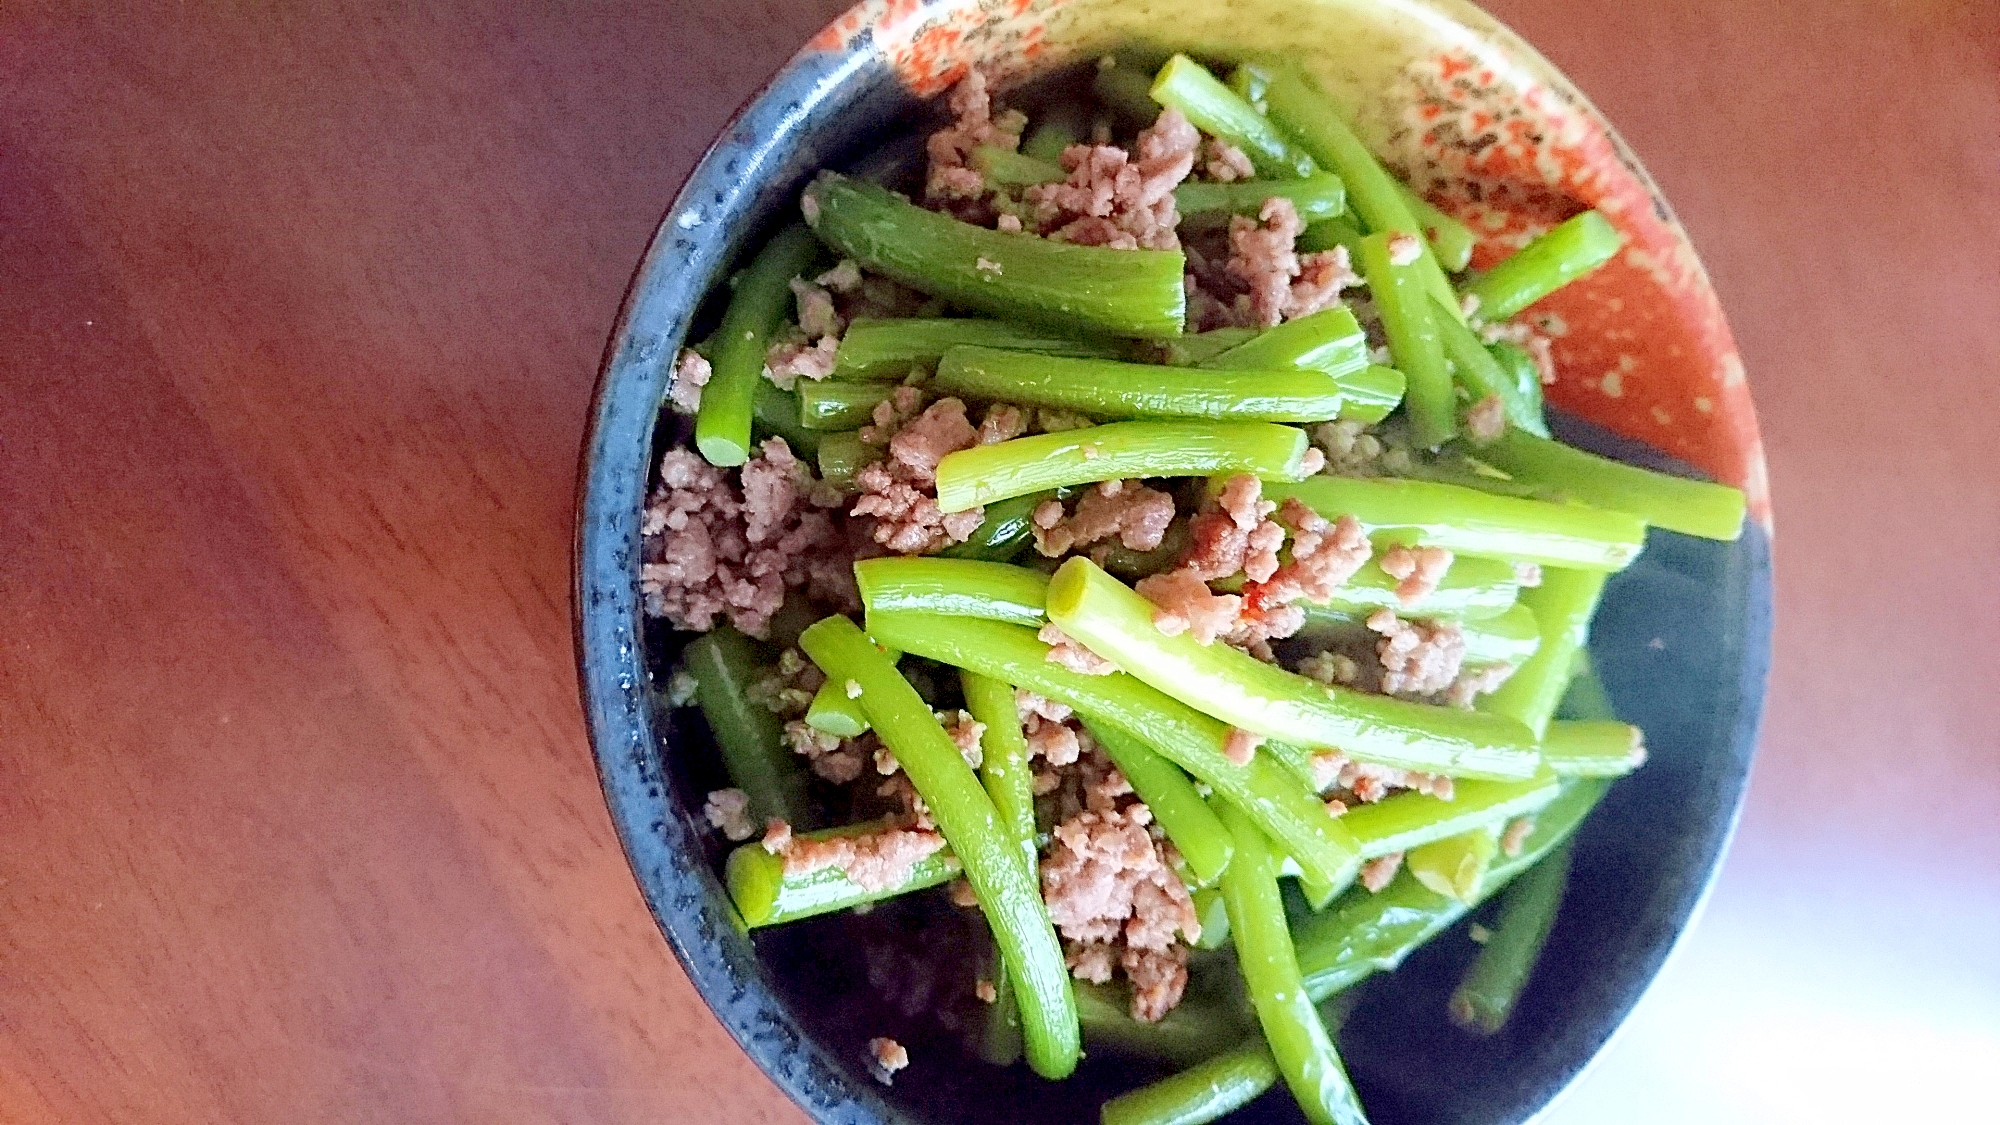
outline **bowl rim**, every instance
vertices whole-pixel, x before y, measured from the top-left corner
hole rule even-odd
[[[881,59],[867,27],[886,13],[880,4],[864,0],[827,24],[740,104],[690,169],[655,228],[621,298],[593,387],[575,487],[572,556],[572,630],[583,716],[610,818],[648,910],[702,1000],[761,1071],[815,1120],[902,1122],[904,1115],[868,1084],[857,1083],[791,1015],[785,1003],[762,981],[746,977],[721,951],[715,911],[698,903],[721,888],[688,824],[658,809],[668,784],[660,761],[666,751],[656,727],[638,595],[639,522],[670,362],[709,286],[694,286],[732,259],[755,225],[741,219],[756,210],[763,169],[738,170],[726,160],[744,134],[764,133],[751,149],[762,158],[792,141],[778,135],[853,76]],[[1772,581],[1768,516],[1745,527],[1765,542],[1749,584],[1750,614],[1743,624],[1742,708],[1729,739],[1744,773],[1707,844],[1709,858],[1684,908],[1684,918],[1599,1045],[1531,1116],[1540,1117],[1596,1063],[1702,914],[1740,819],[1761,722],[1770,658]],[[1385,0],[1431,11],[1491,39],[1562,89],[1601,124],[1614,149],[1676,231],[1680,229],[1664,196],[1616,129],[1562,72],[1498,19],[1464,0]],[[720,237],[687,237],[705,222],[711,204],[721,216],[741,212]],[[692,909],[696,925],[671,919]],[[956,0],[920,5],[952,8]]]

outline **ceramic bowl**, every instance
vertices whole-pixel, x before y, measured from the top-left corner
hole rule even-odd
[[[576,631],[584,707],[608,803],[637,879],[666,939],[715,1014],[779,1087],[820,1122],[1094,1122],[1100,1099],[1152,1076],[1144,1067],[1100,1056],[1062,1085],[973,1063],[946,1041],[913,1043],[914,1064],[888,1089],[868,1077],[863,1044],[892,1018],[873,996],[836,917],[747,937],[732,927],[713,837],[698,816],[704,792],[719,783],[712,748],[674,725],[655,690],[680,641],[642,619],[637,598],[641,506],[661,450],[684,435],[658,423],[671,359],[737,252],[795,206],[798,189],[814,170],[854,160],[916,122],[924,104],[976,64],[1006,84],[1028,81],[1136,42],[1220,59],[1277,51],[1308,66],[1347,108],[1374,149],[1482,232],[1481,263],[1584,205],[1603,210],[1629,237],[1615,262],[1536,307],[1554,341],[1560,379],[1548,392],[1562,437],[1624,460],[1717,478],[1747,491],[1753,518],[1742,539],[1728,545],[1655,532],[1641,561],[1610,583],[1594,634],[1592,653],[1622,716],[1646,729],[1652,761],[1617,787],[1580,836],[1573,886],[1544,963],[1503,1035],[1473,1041],[1446,1024],[1443,1002],[1467,943],[1444,939],[1371,987],[1341,1036],[1343,1051],[1375,1122],[1520,1122],[1537,1114],[1600,1052],[1687,928],[1712,880],[1738,812],[1755,743],[1770,646],[1769,507],[1756,419],[1730,332],[1698,259],[1649,176],[1585,97],[1527,44],[1475,7],[1447,0],[868,0],[819,33],[739,112],[680,189],[637,271],[606,352],[582,460],[576,544]],[[1296,1120],[1281,1091],[1244,1110],[1236,1121]]]

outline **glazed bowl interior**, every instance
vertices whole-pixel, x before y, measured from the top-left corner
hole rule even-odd
[[[576,569],[577,636],[584,705],[608,803],[636,876],[668,942],[719,1019],[786,1093],[822,1122],[1095,1122],[1098,1102],[1162,1071],[1100,1052],[1065,1084],[986,1066],[881,995],[884,981],[912,993],[928,964],[918,953],[867,963],[856,926],[885,941],[907,917],[896,907],[742,935],[719,882],[721,847],[699,816],[704,793],[725,783],[700,720],[666,709],[657,691],[685,638],[642,618],[637,598],[640,510],[661,451],[687,437],[659,413],[674,352],[713,311],[702,306],[740,249],[795,212],[798,189],[815,170],[881,159],[888,144],[926,121],[926,99],[978,64],[1027,99],[1059,87],[1100,51],[1139,44],[1224,59],[1277,52],[1304,62],[1348,108],[1377,152],[1483,231],[1482,261],[1584,205],[1603,209],[1628,235],[1630,251],[1539,309],[1564,376],[1549,392],[1559,437],[1622,460],[1725,480],[1749,491],[1754,518],[1739,541],[1724,544],[1654,531],[1639,562],[1610,582],[1592,637],[1592,655],[1622,718],[1645,728],[1652,760],[1614,788],[1579,839],[1571,891],[1543,962],[1506,1031],[1491,1040],[1472,1040],[1446,1023],[1444,1000],[1471,948],[1460,928],[1369,985],[1339,1041],[1375,1122],[1520,1122],[1542,1110],[1597,1053],[1650,982],[1698,907],[1721,856],[1742,798],[1760,714],[1771,627],[1768,513],[1755,417],[1728,332],[1699,263],[1650,180],[1587,101],[1538,55],[1474,7],[1426,0],[1155,0],[1149,1],[864,3],[825,30],[738,114],[677,195],[636,274],[607,351],[580,470]],[[914,1064],[888,1089],[868,1077],[863,1044],[886,1033],[909,1045]],[[1231,1120],[1294,1121],[1298,1114],[1280,1090]]]

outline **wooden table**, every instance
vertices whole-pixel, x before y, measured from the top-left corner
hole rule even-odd
[[[566,601],[572,478],[586,398],[622,286],[673,187],[733,107],[841,2],[660,4],[140,5],[9,4],[0,14],[0,617],[0,1122],[799,1121],[713,1022],[665,950],[625,868],[600,801],[576,706]],[[1992,421],[2000,338],[2000,21],[1990,4],[1510,0],[1497,10],[1576,77],[1622,127],[1678,204],[1731,310],[1767,427],[1779,518],[1779,641],[1765,746],[1743,831],[1705,922],[1558,1122],[1857,1120],[1868,1107],[1955,1096],[2000,1050],[2000,714],[1992,668],[2000,643],[2000,461]]]

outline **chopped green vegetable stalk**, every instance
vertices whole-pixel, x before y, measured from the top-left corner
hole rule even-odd
[[[1322,475],[1297,483],[1269,483],[1264,490],[1264,498],[1279,502],[1294,496],[1330,520],[1351,513],[1376,541],[1446,547],[1457,554],[1599,571],[1619,570],[1630,564],[1644,547],[1645,525],[1631,516],[1588,508],[1490,494],[1455,485],[1417,480],[1380,478],[1347,478]]]
[[[1280,1073],[1269,1048],[1257,1038],[1187,1069],[1107,1101],[1100,1110],[1100,1125],[1207,1125],[1252,1102],[1277,1083]]]
[[[722,625],[690,642],[682,653],[682,667],[696,680],[695,698],[713,734],[729,779],[749,797],[749,814],[759,823],[776,816],[801,827],[809,823],[808,779],[783,740],[781,723],[773,712],[750,699],[750,686],[767,673],[750,640],[730,626]]]
[[[1210,359],[1200,361],[1201,366],[1220,369],[1250,368],[1257,369],[1313,368],[1335,376],[1350,376],[1368,369],[1368,350],[1365,333],[1346,306],[1336,306],[1254,333],[1242,343]],[[1395,395],[1401,397],[1401,373],[1395,379]]]
[[[973,167],[979,171],[990,185],[1007,186],[1027,186],[1062,181],[1067,174],[1060,164],[991,145],[980,145],[973,150],[971,162]]]
[[[1448,801],[1425,793],[1405,792],[1349,810],[1340,820],[1354,835],[1366,860],[1416,848],[1481,828],[1496,828],[1517,817],[1532,813],[1554,801],[1560,792],[1558,775],[1545,767],[1528,780],[1504,782],[1470,781],[1456,783],[1453,799]]]
[[[1078,673],[1048,659],[1049,648],[1030,628],[973,618],[943,618],[925,614],[869,613],[868,631],[880,641],[913,654],[1011,683],[1072,706],[1095,728],[1113,728],[1149,746],[1246,812],[1310,873],[1328,883],[1341,883],[1359,866],[1352,839],[1307,788],[1282,765],[1261,752],[1246,766],[1235,765],[1225,753],[1229,728],[1120,672],[1101,676]]]
[[[1226,81],[1229,88],[1260,114],[1268,112],[1264,101],[1270,78],[1269,68],[1256,63],[1243,63],[1232,69]]]
[[[1026,493],[1116,479],[1248,473],[1266,480],[1303,480],[1307,437],[1302,429],[1267,422],[1134,421],[1026,437],[951,453],[942,459],[937,470],[938,504],[945,513],[961,511]]]
[[[1421,257],[1400,263],[1391,247],[1392,240],[1411,236],[1394,233],[1365,235],[1360,244],[1359,266],[1375,302],[1395,365],[1406,377],[1405,405],[1410,416],[1412,436],[1417,445],[1430,449],[1450,439],[1456,432],[1456,402],[1449,368],[1446,364],[1434,303],[1428,296],[1420,272]]]
[[[1277,422],[1320,422],[1342,417],[1347,398],[1342,381],[1321,371],[1280,365],[1264,370],[1217,370],[1062,357],[978,347],[958,347],[946,352],[929,386],[937,391],[991,401],[1067,409],[1107,419],[1195,418]]]
[[[1225,182],[1188,181],[1175,188],[1176,209],[1184,215],[1218,212],[1257,216],[1266,201],[1274,197],[1289,198],[1303,221],[1310,223],[1342,215],[1345,210],[1345,189],[1339,178],[1329,173],[1319,172],[1302,179],[1256,180]]]
[[[1336,217],[1311,224],[1299,237],[1297,248],[1300,252],[1318,252],[1332,249],[1337,246],[1346,248],[1351,262],[1358,261],[1361,240],[1363,233],[1350,217]]]
[[[1056,496],[1053,492],[1040,492],[1006,499],[985,506],[983,522],[965,542],[951,545],[938,552],[938,557],[1004,562],[1016,557],[1028,544],[1033,533],[1032,514],[1041,503]]]
[[[1317,1000],[1326,998],[1379,971],[1393,971],[1408,954],[1462,918],[1469,907],[1426,888],[1404,872],[1379,893],[1352,893],[1333,909],[1302,921],[1295,935],[1298,958],[1309,992]],[[1488,871],[1482,892],[1491,896],[1570,837],[1602,795],[1608,782],[1580,779],[1566,785],[1560,795],[1540,811],[1518,857],[1499,856]]]
[[[1291,142],[1250,104],[1200,64],[1178,53],[1160,70],[1151,88],[1151,98],[1158,103],[1178,110],[1199,129],[1243,150],[1260,176],[1276,179],[1312,177],[1319,167],[1303,146]]]
[[[733,850],[726,863],[725,880],[733,902],[747,925],[753,928],[781,924],[896,897],[946,882],[961,873],[961,863],[948,847],[914,862],[891,886],[868,890],[851,881],[843,867],[829,866],[802,873],[787,873],[784,858],[766,850],[760,841],[752,841]],[[796,838],[810,842],[881,832],[890,828],[887,822],[878,821],[801,834]]]
[[[1160,107],[1150,94],[1151,78],[1143,68],[1113,59],[1112,65],[1100,64],[1092,84],[1093,93],[1110,109],[1133,125],[1150,125],[1157,117]]]
[[[1558,773],[1567,776],[1596,777],[1617,777],[1630,773],[1644,762],[1646,755],[1642,732],[1636,727],[1613,720],[1557,720],[1549,723],[1542,741],[1542,752],[1545,762]]]
[[[1106,341],[1067,336],[1013,323],[979,318],[862,319],[850,323],[836,353],[833,379],[891,381],[905,378],[913,365],[936,363],[948,349],[961,346],[980,346],[1067,356],[1120,358],[1129,347],[1122,341]]]
[[[1597,269],[1616,255],[1625,237],[1600,213],[1592,209],[1574,216],[1539,237],[1468,284],[1465,291],[1478,298],[1477,315],[1490,322],[1507,319],[1574,280]]]
[[[1159,1021],[1148,1023],[1135,1020],[1130,1016],[1130,989],[1121,984],[1095,984],[1079,981],[1073,987],[1085,1038],[1092,1050],[1154,1059],[1185,1066],[1213,1055],[1218,1044],[1238,1041],[1251,1030],[1237,1013],[1225,1005],[1189,994]]]
[[[977,617],[1039,627],[1045,619],[1043,607],[1049,578],[1039,571],[997,562],[914,556],[887,556],[856,561],[854,569],[863,604],[868,612],[907,611],[962,617]]]
[[[1008,976],[1005,958],[994,948],[987,950],[984,962],[987,980],[991,982],[995,990],[994,999],[986,1004],[972,1031],[973,1045],[982,1060],[993,1066],[1010,1067],[1021,1058],[1023,1040],[1017,1002]]]
[[[1227,867],[1234,847],[1231,837],[1184,772],[1140,740],[1113,726],[1092,726],[1091,733],[1149,809],[1201,885],[1211,884]]]
[[[840,432],[827,435],[820,440],[817,458],[820,478],[840,489],[851,489],[855,487],[855,478],[864,467],[882,458],[882,447],[867,445],[855,432]]]
[[[1379,164],[1368,148],[1349,128],[1336,104],[1294,69],[1274,70],[1265,95],[1271,122],[1324,166],[1341,176],[1348,192],[1350,209],[1361,219],[1364,233],[1387,234],[1400,232],[1418,236],[1421,243],[1423,289],[1440,301],[1451,304],[1456,315],[1456,294],[1424,235],[1423,225],[1407,204],[1402,183]]]
[[[1277,861],[1269,841],[1241,810],[1225,803],[1218,811],[1235,838],[1235,857],[1220,880],[1239,964],[1264,1037],[1280,1073],[1309,1121],[1322,1125],[1365,1125],[1366,1119],[1338,1057],[1331,1036],[1305,989],[1277,882]]]
[[[1229,934],[1226,909],[1219,888],[1206,886],[1192,890],[1193,903],[1202,931],[1196,947],[1205,950],[1221,949],[1228,941]]]
[[[1467,226],[1435,207],[1401,180],[1394,180],[1411,214],[1421,226],[1432,251],[1441,267],[1450,272],[1460,272],[1467,268],[1477,238]]]
[[[1498,853],[1498,830],[1490,827],[1477,829],[1415,848],[1408,853],[1405,865],[1417,881],[1434,892],[1468,905],[1477,900],[1489,865]]]
[[[1480,698],[1475,705],[1481,712],[1510,717],[1528,725],[1539,737],[1543,735],[1567,687],[1575,654],[1587,644],[1590,621],[1607,578],[1603,572],[1544,568],[1542,585],[1521,590],[1520,602],[1533,612],[1542,632],[1542,642],[1536,654],[1495,691]]]
[[[805,228],[794,225],[781,230],[762,248],[740,275],[720,326],[712,360],[712,373],[702,392],[695,433],[697,448],[710,463],[724,467],[744,464],[750,455],[752,418],[767,351],[775,334],[787,319],[794,301],[789,282],[807,269],[820,252],[819,244]]]
[[[1456,1025],[1490,1036],[1501,1030],[1512,1012],[1551,933],[1563,899],[1571,862],[1571,845],[1565,844],[1526,872],[1507,890],[1489,937],[1450,998],[1447,1010]]]
[[[869,723],[857,697],[849,694],[846,681],[837,682],[829,678],[824,681],[814,695],[804,719],[807,725],[817,730],[843,738],[857,737],[869,730]],[[884,653],[893,663],[900,659],[900,653],[889,650]]]
[[[1038,882],[1011,831],[1002,828],[995,806],[929,707],[868,637],[848,618],[836,615],[823,620],[802,633],[799,644],[829,678],[855,681],[862,687],[862,705],[878,737],[892,751],[958,858],[1013,976],[1022,1014],[1025,1051],[1032,1070],[1046,1078],[1065,1078],[1080,1058],[1081,1036],[1063,953],[1040,896]]]
[[[783,438],[796,455],[810,459],[816,452],[820,435],[802,423],[798,396],[781,390],[767,380],[760,380],[753,401],[753,438],[773,436]]]
[[[841,431],[854,430],[870,424],[875,407],[890,397],[894,384],[871,382],[855,382],[827,379],[823,380],[801,380],[796,387],[795,398],[800,424],[813,431]]]
[[[1534,486],[1548,499],[1563,499],[1625,514],[1666,529],[1709,539],[1732,541],[1740,535],[1745,511],[1745,496],[1740,490],[1719,484],[1676,477],[1610,460],[1543,437],[1511,432],[1477,450],[1477,455],[1516,479]]]
[[[1195,709],[1254,734],[1310,746],[1336,746],[1353,758],[1446,775],[1506,779],[1530,776],[1540,761],[1534,738],[1519,723],[1484,721],[1491,716],[1323,685],[1222,644],[1201,645],[1190,633],[1168,636],[1153,624],[1153,604],[1085,558],[1078,556],[1063,564],[1051,579],[1047,601],[1049,619],[1071,637],[1140,680]]]
[[[981,736],[982,762],[979,768],[981,780],[999,815],[1001,826],[1013,835],[1031,865],[1037,864],[1036,823],[1029,754],[1016,703],[1015,689],[1010,685],[966,670],[960,677],[966,710],[986,728]]]
[[[1595,672],[1588,648],[1579,648],[1574,658],[1570,683],[1558,707],[1558,717],[1565,720],[1601,721],[1615,719],[1616,711],[1601,680]]]
[[[1172,340],[1152,341],[1140,346],[1152,352],[1145,357],[1172,366],[1194,366],[1207,361],[1258,336],[1261,330],[1247,327],[1226,327],[1200,333],[1186,335]]]
[[[1087,127],[1081,116],[1066,106],[1053,110],[1029,131],[1019,147],[1022,155],[1059,165],[1064,149],[1085,139]]]
[[[1543,413],[1543,399],[1538,374],[1530,361],[1526,383],[1517,378],[1519,372],[1506,369],[1481,342],[1472,329],[1447,316],[1433,315],[1445,358],[1450,362],[1458,384],[1474,406],[1490,396],[1499,398],[1508,428],[1546,437],[1548,432]]]
[[[1471,667],[1505,663],[1517,668],[1523,667],[1539,648],[1541,641],[1539,625],[1532,611],[1526,606],[1517,604],[1504,613],[1484,620],[1463,622],[1461,627],[1466,643],[1464,662]]]
[[[1147,337],[1180,335],[1185,315],[1184,256],[1177,251],[1123,250],[1032,238],[979,227],[924,208],[880,188],[824,172],[805,191],[801,201],[809,224],[822,240],[863,267],[924,292],[993,315],[1118,335]]]

